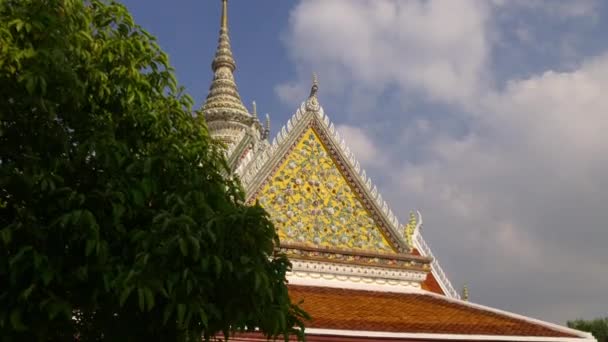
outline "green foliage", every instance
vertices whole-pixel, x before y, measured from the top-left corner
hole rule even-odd
[[[124,6],[95,0],[0,0],[0,336],[8,341],[63,340],[96,341],[185,341],[257,327],[270,336],[302,334],[302,320],[306,315],[288,297],[285,275],[290,265],[285,256],[275,252],[279,239],[263,208],[245,206],[239,185],[222,177],[228,169],[219,148],[209,138],[206,127],[191,116],[192,101],[178,87],[167,57],[149,34],[136,25]]]
[[[568,321],[567,324],[568,327],[579,330],[592,333],[598,342],[608,342],[608,317],[604,318],[599,318],[592,320],[584,320],[580,319],[572,321]]]

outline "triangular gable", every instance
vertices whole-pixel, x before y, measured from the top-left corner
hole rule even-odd
[[[407,253],[412,251],[412,246],[408,246],[403,235],[403,227],[388,206],[360,165],[325,113],[322,107],[318,105],[315,97],[311,97],[299,107],[295,114],[291,117],[278,133],[271,145],[260,151],[240,170],[239,175],[246,192],[249,203],[253,203],[271,177],[281,165],[287,155],[299,140],[304,131],[310,127],[314,128],[323,144],[329,151],[341,170],[343,174],[360,197],[364,206],[376,221],[384,236],[392,246],[397,246],[400,253]],[[421,218],[419,213],[419,220],[413,247],[419,250],[423,256],[432,258],[431,270],[433,279],[436,279],[445,295],[455,298],[459,298],[459,294],[455,290],[420,233]]]
[[[277,229],[282,243],[311,245],[317,247],[384,252],[393,252],[399,248],[391,245],[369,211],[365,208],[361,199],[334,160],[312,125],[306,129],[275,171],[255,198],[269,213]]]
[[[311,111],[308,100],[299,109],[278,134],[271,146],[247,166],[247,170],[241,176],[248,195],[248,201],[252,203],[267,196],[268,184],[273,182],[279,170],[287,164],[286,160],[292,155],[291,153],[303,140],[307,132],[313,132],[316,140],[336,169],[341,175],[343,180],[358,200],[357,204],[362,208],[358,213],[365,216],[369,223],[365,226],[350,227],[349,233],[361,237],[368,232],[377,232],[385,239],[390,249],[383,248],[375,250],[379,252],[390,250],[400,253],[408,253],[410,250],[402,236],[397,230],[399,226],[399,222],[368,177],[360,167],[354,156],[327,117],[320,106]],[[374,234],[366,239],[370,241],[378,241]],[[370,246],[362,242],[356,242],[354,246],[362,243],[368,251]],[[279,227],[282,223],[274,221]],[[368,230],[373,225],[376,229]],[[267,203],[266,210],[270,209]]]

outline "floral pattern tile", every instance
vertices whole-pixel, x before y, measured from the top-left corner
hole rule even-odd
[[[259,202],[269,213],[278,230],[281,242],[305,244],[321,247],[333,247],[368,251],[389,252],[393,250],[370,214],[363,206],[359,197],[354,193],[313,129],[309,128],[258,195]]]

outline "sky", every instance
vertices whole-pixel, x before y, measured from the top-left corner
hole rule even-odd
[[[456,289],[468,284],[470,301],[562,324],[571,319],[608,316],[608,137],[608,38],[608,2],[599,0],[316,0],[230,0],[229,23],[232,48],[237,64],[235,76],[244,103],[250,108],[255,99],[259,115],[270,113],[273,133],[286,122],[309,93],[312,72],[319,74],[319,101],[403,223],[411,209],[421,210],[425,222],[422,232]],[[123,0],[140,25],[157,37],[175,69],[179,81],[200,107],[206,96],[212,75],[210,65],[218,40],[220,0],[184,0],[180,2]]]

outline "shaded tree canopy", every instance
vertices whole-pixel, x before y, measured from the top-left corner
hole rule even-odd
[[[0,336],[5,340],[21,341],[50,340],[108,341],[195,340],[218,333],[257,328],[271,336],[302,333],[302,320],[306,315],[288,297],[285,275],[291,265],[284,255],[276,253],[278,237],[265,211],[258,206],[246,206],[238,183],[223,176],[228,172],[220,147],[210,140],[205,124],[191,116],[192,100],[179,89],[166,55],[148,33],[135,24],[125,7],[114,2],[67,0],[0,0]]]
[[[567,324],[568,327],[579,330],[592,333],[598,342],[608,342],[608,317],[604,318],[599,318],[591,320],[584,320],[580,319],[572,321],[568,321]]]

